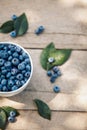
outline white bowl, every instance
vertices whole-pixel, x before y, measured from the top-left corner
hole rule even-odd
[[[29,78],[24,85],[17,89],[17,90],[5,92],[0,91],[0,96],[4,97],[8,97],[13,96],[23,91],[28,85],[32,76],[33,70],[33,65],[32,60],[30,55],[24,48],[17,44],[12,42],[0,42],[0,44],[12,44],[18,46],[23,50],[24,50],[24,53],[25,51],[28,55],[30,60],[31,66],[31,73]]]

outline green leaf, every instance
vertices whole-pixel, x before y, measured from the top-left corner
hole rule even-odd
[[[0,108],[0,128],[1,130],[5,130],[6,124],[6,115],[4,111]]]
[[[45,48],[44,48],[40,56],[40,62],[42,66],[45,70],[49,70],[50,69],[54,66],[56,66],[64,64],[69,58],[72,50],[70,49],[63,49],[59,50],[55,49],[55,47],[53,43],[51,43]],[[48,61],[48,58],[51,58],[49,57],[53,57],[55,61],[53,63],[49,63]]]
[[[48,69],[50,69],[54,66],[58,66],[57,65],[59,66],[65,63],[69,58],[72,50],[70,49],[60,49],[62,50],[57,50],[51,53],[49,53],[49,57],[53,57],[55,60],[52,64],[48,63],[48,65],[47,63]]]
[[[17,35],[21,36],[22,35],[26,33],[28,29],[28,23],[27,18],[24,12],[23,14],[18,17],[14,22],[14,27],[16,31]]]
[[[47,70],[47,64],[49,56],[49,53],[51,53],[55,51],[55,47],[53,43],[51,43],[47,46],[45,47],[47,48],[44,48],[40,56],[40,62],[43,68]]]
[[[1,33],[8,33],[14,30],[14,22],[11,20],[10,20],[6,22],[1,25],[0,30]]]
[[[38,110],[39,115],[43,117],[44,118],[51,120],[51,111],[47,104],[44,102],[38,99],[35,99],[34,102],[36,103]]]
[[[7,106],[3,106],[2,108],[5,112],[8,117],[9,117],[10,112],[12,111],[16,112],[16,116],[20,115],[19,114],[19,113],[15,108]]]

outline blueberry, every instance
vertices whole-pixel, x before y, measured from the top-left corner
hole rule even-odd
[[[43,26],[39,26],[35,31],[35,35],[36,33],[37,35],[42,33],[44,31],[44,27]]]
[[[10,34],[11,37],[16,37],[17,36],[16,31],[12,31]]]
[[[12,61],[13,65],[18,65],[19,63],[19,59],[15,58],[13,58]]]
[[[24,85],[25,83],[25,81],[23,79],[21,82],[21,85]]]
[[[56,74],[59,70],[60,69],[56,66],[55,67],[54,65],[53,70]]]
[[[15,117],[11,116],[8,117],[8,122],[12,122],[11,123],[15,122]]]
[[[9,72],[6,74],[6,78],[10,78],[11,76],[11,72]]]
[[[1,79],[5,79],[5,75],[1,75]]]
[[[19,71],[20,70],[24,70],[26,66],[25,65],[24,63],[20,63],[18,66]]]
[[[24,59],[22,55],[19,55],[19,60],[21,61],[25,60]]]
[[[26,65],[26,70],[30,71],[31,70],[31,66],[30,65]]]
[[[17,18],[18,17],[14,14],[14,16],[13,14],[11,18],[13,19],[11,20],[16,20]]]
[[[60,70],[57,72],[58,76],[61,76],[62,74]]]
[[[7,84],[7,80],[6,79],[2,79],[1,83],[3,86]]]
[[[9,55],[13,54],[12,53],[9,49],[8,54]]]
[[[29,71],[25,73],[25,77],[28,77],[26,78],[30,77],[30,72]]]
[[[21,81],[17,80],[16,79],[15,83],[17,87],[21,87],[22,86]]]
[[[5,65],[6,69],[7,68],[11,67],[11,62],[10,61],[6,61],[4,65]]]
[[[53,63],[55,61],[53,57],[49,57],[48,60],[49,63]]]
[[[28,54],[24,52],[23,51],[22,55],[24,59],[28,58]]]
[[[0,59],[0,67],[4,65],[5,60],[4,59]]]
[[[20,55],[16,52],[14,52],[13,55],[14,58],[18,58],[19,56]]]
[[[12,70],[11,68],[11,73],[12,75],[16,75],[18,73],[18,69],[14,68]]]
[[[11,117],[15,117],[16,116],[16,112],[15,111],[11,111],[10,114]]]
[[[11,76],[10,79],[13,80],[15,79],[15,76]]]
[[[0,92],[2,89],[2,85],[0,83]]]
[[[60,88],[58,86],[54,86],[53,91],[56,93],[60,92]]]
[[[2,89],[3,92],[7,92],[8,90],[9,89],[5,86],[3,86]]]
[[[7,73],[7,70],[5,69],[0,72],[4,75]]]
[[[19,88],[15,85],[10,89],[13,91],[17,90]]]
[[[14,80],[10,80],[12,79],[8,80],[8,86],[11,87],[14,85]]]
[[[22,80],[23,79],[23,75],[20,73],[15,77],[19,80]]]
[[[0,44],[0,49],[3,49],[4,48],[4,44]]]
[[[24,70],[23,69],[22,74],[25,74],[26,72],[26,70]]]
[[[18,46],[15,46],[15,50],[19,53],[20,53],[22,49]]]
[[[51,76],[56,79],[58,76],[58,75],[59,74],[55,73]]]
[[[47,72],[47,76],[50,76],[48,77],[52,76],[52,72],[50,70],[48,71]]]
[[[23,61],[27,64],[30,64],[30,62],[29,58],[27,58]]]
[[[56,79],[52,76],[51,75],[50,82],[53,83],[54,83]]]
[[[1,68],[1,70],[5,70],[6,69],[3,65]]]
[[[10,61],[14,58],[11,56],[9,56],[8,59]]]

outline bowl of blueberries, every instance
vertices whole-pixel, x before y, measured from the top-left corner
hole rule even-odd
[[[9,42],[0,42],[0,96],[6,97],[13,96],[23,91],[28,85],[32,76],[33,71],[33,67],[32,60],[30,55],[24,48],[19,45],[15,43]]]

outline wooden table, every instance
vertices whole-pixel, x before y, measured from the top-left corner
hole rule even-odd
[[[13,14],[19,15],[25,12],[27,16],[29,23],[29,28],[28,32],[24,36],[15,38],[11,38],[8,34],[0,34],[0,41],[8,41],[15,42],[27,49],[26,50],[30,52],[33,61],[34,69],[33,76],[27,88],[21,93],[16,96],[11,97],[7,98],[0,98],[0,106],[7,105],[14,107],[18,109],[20,113],[20,115],[17,119],[16,123],[10,124],[8,125],[6,130],[87,130],[87,1],[83,0],[45,0],[0,0],[0,26],[4,22],[10,19]],[[43,49],[49,43],[54,41],[56,48],[72,48],[73,51],[69,60],[63,65],[60,68],[62,72],[62,76],[53,84],[50,83],[49,79],[46,75],[46,71],[41,68],[40,61],[40,55]],[[44,119],[38,115],[36,106],[33,101],[36,97],[44,101],[48,104],[52,111],[52,117],[51,121]],[[44,33],[39,36],[34,35],[34,31],[39,25],[43,25],[46,29],[45,29]],[[61,89],[61,93],[55,94],[53,91],[53,85],[59,85]]]

